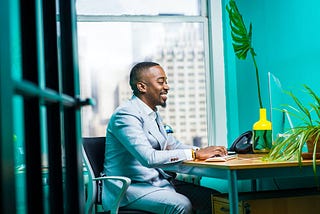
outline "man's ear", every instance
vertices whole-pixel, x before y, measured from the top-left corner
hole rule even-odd
[[[137,87],[140,93],[142,92],[146,92],[146,87],[147,87],[145,83],[141,82],[138,82],[137,85]]]

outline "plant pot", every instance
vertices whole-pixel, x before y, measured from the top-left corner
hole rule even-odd
[[[308,153],[313,153],[314,149],[315,137],[310,138],[312,139],[307,140],[306,144],[307,144]],[[318,139],[318,141],[316,149],[316,153],[320,153],[320,139]]]

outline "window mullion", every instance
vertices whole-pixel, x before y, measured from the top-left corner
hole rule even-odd
[[[66,213],[84,213],[84,190],[82,168],[81,143],[81,136],[79,124],[80,124],[80,118],[79,109],[75,108],[63,108],[62,115],[62,138],[64,140],[65,162],[65,181]],[[59,0],[60,11],[60,17],[59,17],[61,29],[61,58],[62,88],[62,92],[67,94],[70,96],[75,97],[79,95],[78,65],[77,44],[75,1],[69,1]]]
[[[206,43],[207,53],[206,61],[209,62],[209,76],[207,84],[207,89],[208,121],[209,125],[208,127],[209,141],[212,145],[216,142],[219,142],[219,145],[227,146],[227,141],[226,110],[225,83],[224,58],[223,48],[222,17],[222,10],[223,6],[220,1],[208,1],[208,24],[206,25],[208,28],[206,33],[207,39]]]
[[[71,107],[77,105],[77,99],[66,94],[61,94],[58,92],[51,89],[42,89],[33,83],[29,81],[13,81],[14,85],[15,93],[27,97],[34,97],[34,96],[43,98],[42,99],[42,103],[54,103],[58,102],[62,103],[62,105]]]
[[[0,213],[7,214],[12,213],[16,213],[17,206],[16,205],[16,193],[15,189],[16,181],[14,159],[13,124],[13,88],[11,79],[14,66],[15,58],[14,54],[16,50],[16,46],[14,45],[15,39],[11,36],[19,31],[17,28],[17,24],[19,17],[17,1],[12,0],[10,1],[0,1],[0,12],[1,16],[0,23],[0,27],[1,31],[0,36],[0,99],[0,175]]]
[[[201,16],[168,16],[164,15],[158,16],[148,16],[128,15],[119,16],[109,15],[77,15],[77,21],[80,22],[203,22],[208,18]]]

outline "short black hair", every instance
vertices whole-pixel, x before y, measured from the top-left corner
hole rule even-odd
[[[141,73],[146,70],[150,68],[150,67],[159,66],[159,64],[154,62],[142,62],[135,64],[132,68],[130,74],[130,78],[129,83],[133,92],[134,95],[138,95],[139,94],[139,90],[137,88],[137,84],[140,80],[141,82]]]

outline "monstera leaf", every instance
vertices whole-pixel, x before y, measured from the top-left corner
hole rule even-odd
[[[252,25],[250,22],[250,26],[249,31],[248,33],[242,17],[240,13],[234,0],[230,0],[229,5],[230,6],[227,5],[226,9],[229,14],[230,24],[231,30],[232,30],[231,34],[233,41],[233,46],[235,53],[238,58],[243,60],[246,59],[248,51],[250,51],[252,55],[256,55],[253,48],[251,44],[252,34]]]
[[[234,51],[237,57],[242,60],[245,60],[249,51],[251,55],[254,63],[256,74],[257,87],[258,91],[258,96],[260,107],[261,108],[263,108],[263,106],[260,92],[259,73],[257,65],[255,58],[256,54],[252,46],[252,25],[250,22],[249,32],[248,32],[243,20],[243,19],[234,0],[230,0],[228,6],[227,4],[226,9],[229,15],[231,31],[231,35],[233,40],[233,45]]]

